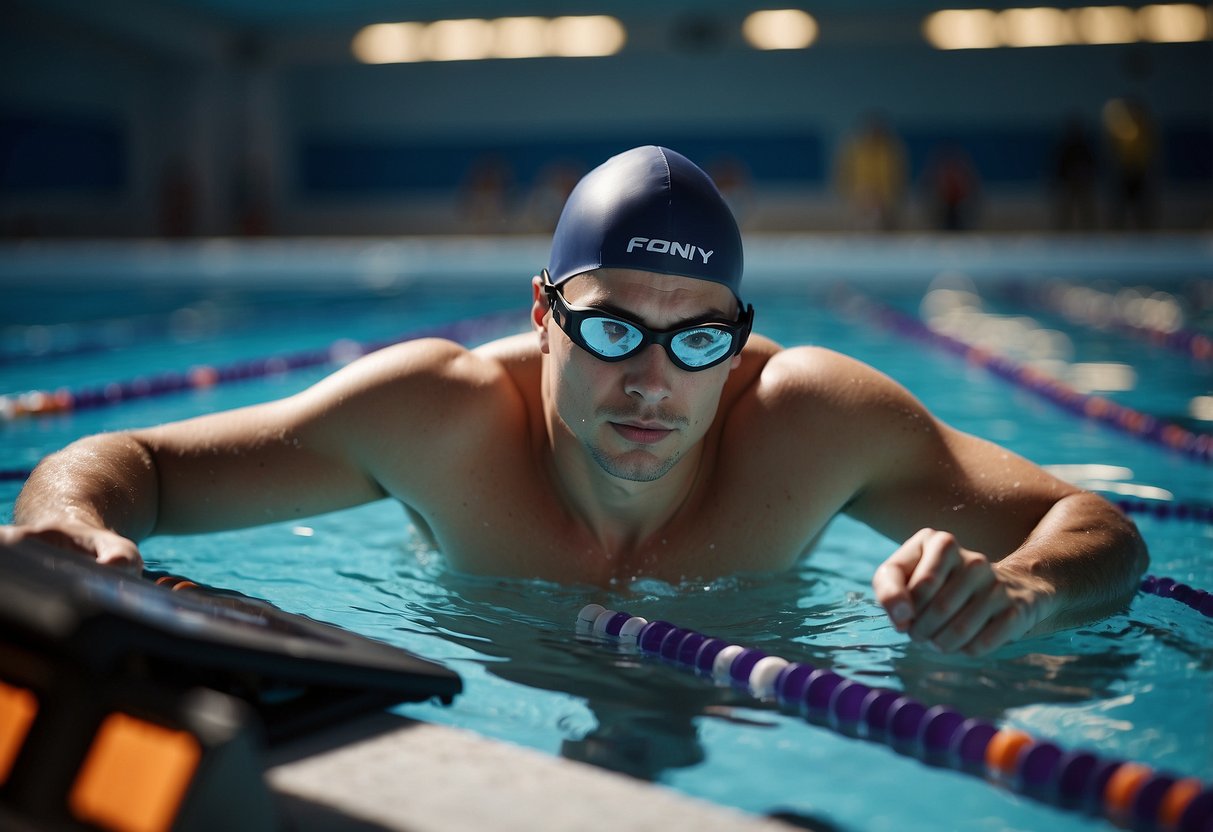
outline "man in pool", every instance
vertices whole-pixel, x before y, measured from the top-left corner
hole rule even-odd
[[[585,176],[568,199],[554,235],[549,267],[532,280],[531,331],[470,350],[445,340],[417,340],[374,352],[288,399],[151,428],[100,435],[78,441],[37,466],[17,501],[14,526],[0,530],[0,541],[39,537],[111,564],[140,566],[137,541],[153,534],[183,534],[295,519],[388,497],[398,500],[456,571],[602,584],[648,575],[672,582],[791,567],[807,554],[835,514],[847,513],[902,544],[874,570],[874,594],[898,630],[941,651],[980,655],[1027,634],[1070,626],[1118,610],[1129,600],[1148,561],[1134,525],[1105,500],[1056,479],[1019,456],[941,423],[901,386],[864,364],[819,347],[784,348],[750,331],[754,310],[741,301],[742,247],[735,220],[706,173],[668,148],[641,147],[614,157]]]

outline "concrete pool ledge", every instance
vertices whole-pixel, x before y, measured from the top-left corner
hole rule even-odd
[[[27,287],[32,277],[42,286],[72,287],[174,285],[178,286],[349,287],[379,291],[390,287],[403,288],[416,281],[465,286],[481,284],[515,286],[526,296],[530,277],[548,260],[550,235],[446,236],[318,238],[231,238],[111,240],[0,241],[0,287]],[[805,285],[842,279],[922,281],[943,272],[963,271],[970,278],[1115,278],[1128,280],[1203,277],[1213,274],[1213,231],[1161,232],[1146,233],[893,233],[769,232],[745,234],[746,284]]]
[[[285,828],[306,832],[341,830],[420,832],[575,830],[696,830],[702,832],[784,832],[803,827],[726,808],[600,768],[483,737],[471,732],[382,713],[275,748],[267,756],[266,781],[275,794]]]

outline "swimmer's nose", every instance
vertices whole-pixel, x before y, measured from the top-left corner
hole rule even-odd
[[[625,380],[625,391],[647,403],[656,403],[671,396],[670,373],[678,371],[661,346],[656,344],[651,344],[638,354],[624,362],[627,369]]]

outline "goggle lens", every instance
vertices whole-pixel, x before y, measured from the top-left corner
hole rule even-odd
[[[693,329],[678,333],[672,340],[671,347],[675,354],[685,363],[694,367],[706,366],[730,353],[733,342],[732,332],[706,327]]]
[[[617,319],[604,317],[588,317],[581,322],[580,332],[587,346],[596,353],[604,357],[615,358],[625,356],[639,348],[645,339],[643,333],[633,325]]]

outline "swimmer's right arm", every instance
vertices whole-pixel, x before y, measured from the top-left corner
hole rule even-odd
[[[299,397],[135,431],[88,436],[47,457],[34,470],[14,505],[14,526],[0,530],[0,540],[11,543],[28,537],[93,556],[101,563],[140,568],[143,562],[136,543],[155,534],[185,534],[244,527],[308,516],[368,501],[383,495],[348,456],[343,457],[338,440],[326,443],[320,438],[330,433],[323,418],[310,420],[308,406],[323,396],[309,391]]]
[[[131,437],[119,434],[110,434],[83,439],[48,457],[35,469],[18,498],[14,510],[14,526],[0,528],[0,542],[12,544],[30,538],[93,556],[100,563],[136,569],[142,568],[142,559],[135,541],[148,535],[154,523],[155,507],[149,496],[156,493],[154,464],[149,450]]]
[[[153,534],[180,534],[222,530],[303,518],[372,501],[390,492],[403,498],[424,487],[422,476],[439,468],[465,439],[450,412],[458,410],[458,391],[470,388],[451,376],[466,361],[467,351],[446,342],[410,343],[361,359],[293,397],[142,430],[88,437],[45,459],[33,472],[14,507],[14,526],[0,530],[0,541],[12,542],[28,536],[95,556],[100,562],[141,566],[137,542]]]

